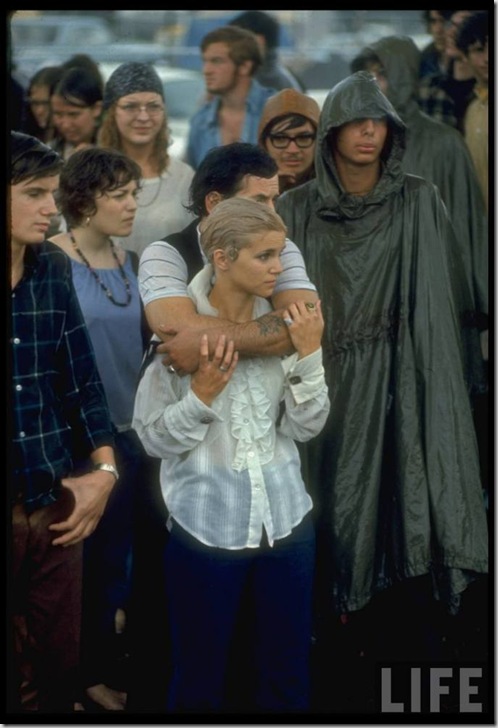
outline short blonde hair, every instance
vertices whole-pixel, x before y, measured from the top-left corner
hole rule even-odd
[[[270,207],[266,204],[242,197],[234,197],[220,202],[216,205],[211,213],[200,224],[200,238],[202,247],[209,261],[212,261],[214,250],[223,249],[231,260],[236,260],[240,249],[251,245],[253,236],[259,233],[262,234],[274,231],[286,234],[287,229],[281,217]]]

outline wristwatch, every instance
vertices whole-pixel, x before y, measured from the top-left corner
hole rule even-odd
[[[111,464],[107,463],[99,463],[94,465],[94,470],[103,470],[112,473],[117,481],[119,478],[119,474],[115,466]]]

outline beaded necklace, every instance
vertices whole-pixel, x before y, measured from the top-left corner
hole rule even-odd
[[[109,239],[112,254],[114,259],[116,262],[122,279],[126,289],[127,300],[123,303],[115,300],[111,290],[104,284],[95,270],[91,266],[89,262],[78,246],[71,230],[69,230],[68,233],[74,248],[88,269],[105,293],[108,298],[114,305],[122,307],[128,306],[131,300],[132,296],[130,288],[130,283],[121,264],[117,255],[113,241]]]

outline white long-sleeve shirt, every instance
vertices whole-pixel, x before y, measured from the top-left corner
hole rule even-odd
[[[305,441],[318,434],[325,423],[330,407],[322,362],[322,353],[320,349],[298,361],[297,353],[287,358],[265,357],[240,360],[227,386],[214,400],[211,407],[199,400],[190,387],[190,376],[179,377],[166,369],[159,354],[145,371],[137,391],[133,424],[148,453],[162,459],[160,475],[163,496],[171,517],[203,544],[229,549],[239,549],[260,546],[263,526],[270,544],[288,535],[313,506],[301,476],[299,455],[294,440]],[[191,282],[189,289],[200,314],[218,315],[206,299],[211,286],[212,267],[206,266]],[[258,317],[271,309],[266,299],[257,298],[253,316]],[[277,428],[276,424],[282,399],[286,409]]]

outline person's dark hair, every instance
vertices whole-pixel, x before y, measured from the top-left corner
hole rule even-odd
[[[125,185],[135,179],[139,184],[141,177],[141,170],[138,164],[120,152],[96,147],[90,147],[75,152],[66,160],[61,174],[58,195],[58,205],[69,227],[77,226],[89,215],[93,215],[96,211],[96,198]]]
[[[440,14],[442,15],[445,20],[449,20],[458,10],[452,9],[446,9],[442,10],[439,10]]]
[[[46,85],[51,93],[56,84],[63,74],[63,70],[61,66],[45,66],[34,73],[29,82],[27,91],[28,97],[33,86]]]
[[[236,66],[240,66],[247,61],[252,61],[252,70],[251,75],[254,75],[262,64],[263,60],[262,54],[254,34],[250,31],[230,25],[228,25],[212,30],[203,37],[200,47],[201,53],[205,52],[208,46],[215,43],[225,43],[229,49],[229,56]]]
[[[445,13],[453,14],[456,11],[450,10],[452,11],[434,10],[427,10],[427,9],[422,11],[422,18],[428,32],[430,33],[430,12],[437,12],[446,19]]]
[[[65,71],[59,81],[55,86],[53,94],[62,97],[69,104],[79,107],[90,107],[103,99],[103,91],[102,86],[93,72],[86,68],[74,67]]]
[[[485,45],[489,32],[489,26],[488,11],[480,10],[465,18],[458,29],[455,41],[457,48],[467,56],[469,47],[476,43],[480,43]]]
[[[288,131],[301,126],[310,121],[316,133],[317,125],[309,117],[296,113],[292,114],[286,114],[272,118],[270,122],[266,126],[263,131],[260,138],[261,144],[264,144],[276,126],[278,126],[285,121],[285,125],[278,131],[281,132]]]
[[[229,24],[238,27],[251,31],[256,34],[263,36],[265,40],[267,49],[273,49],[279,47],[280,37],[280,26],[277,20],[266,12],[258,10],[249,10],[241,13],[231,20]]]
[[[97,62],[87,54],[81,53],[77,53],[72,56],[66,61],[61,66],[64,71],[74,68],[80,68],[85,69],[94,75],[96,81],[100,86],[103,95],[104,84],[104,80]]]
[[[64,163],[62,158],[51,148],[36,138],[30,135],[15,131],[11,131],[11,184],[18,184],[26,180],[54,176],[60,173]]]
[[[350,65],[351,73],[355,73],[359,71],[367,70],[369,64],[377,63],[381,63],[380,59],[373,51],[366,49],[361,52],[351,61]]]
[[[197,216],[202,217],[208,214],[205,205],[205,197],[211,192],[217,192],[224,198],[229,198],[235,196],[242,186],[243,180],[246,175],[251,175],[269,179],[278,174],[278,166],[271,156],[263,149],[253,144],[240,142],[230,144],[213,148],[206,155],[197,169],[191,182],[189,191],[190,203],[186,209]]]
[[[46,86],[48,89],[48,94],[50,99],[56,84],[63,74],[62,66],[45,66],[35,72],[29,81],[26,94],[26,100],[25,115],[22,127],[23,132],[36,137],[45,142],[49,140],[53,135],[50,119],[47,128],[41,128],[36,120],[29,102],[30,96],[33,88],[37,86]]]

